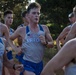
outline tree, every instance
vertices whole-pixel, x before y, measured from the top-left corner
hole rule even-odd
[[[76,3],[75,0],[35,0],[40,3],[42,8],[41,11],[42,16],[41,14],[41,19],[40,23],[47,24],[49,26],[50,30],[50,31],[53,35],[56,34],[55,39],[57,35],[58,37],[58,35],[62,30],[66,25],[67,27],[69,20],[68,19],[68,15],[71,11],[72,13],[72,10]]]
[[[26,5],[28,4],[28,0],[1,0],[0,3],[0,11],[4,12],[5,10],[9,9],[13,10],[14,14],[15,14],[14,21],[12,26],[14,29],[18,28],[16,27],[22,23],[21,14],[22,11],[26,10]]]

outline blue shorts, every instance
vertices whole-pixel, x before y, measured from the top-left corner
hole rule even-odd
[[[8,51],[7,53],[7,57],[9,60],[13,59],[12,51]]]
[[[22,62],[24,53],[23,53],[19,55],[17,53],[15,57],[17,59],[19,59],[17,60],[21,63]]]
[[[43,68],[43,62],[42,61],[38,63],[34,63],[29,61],[23,60],[22,63],[24,66],[24,72],[25,70],[33,72],[37,75],[41,75],[40,74]],[[19,75],[24,75],[22,73]]]
[[[69,66],[65,68],[65,75],[76,75],[76,64]]]

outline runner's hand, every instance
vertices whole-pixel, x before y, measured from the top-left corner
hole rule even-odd
[[[39,37],[41,41],[41,43],[45,45],[46,43],[45,36],[41,35]]]

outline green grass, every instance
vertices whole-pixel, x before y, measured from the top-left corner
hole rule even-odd
[[[54,48],[46,49],[44,55],[44,63],[46,63],[57,53],[57,49],[55,45]]]
[[[48,61],[51,60],[51,59],[58,51],[55,45],[54,48],[50,49],[46,49],[44,55],[44,60],[43,58],[44,62],[44,67]],[[64,73],[62,69],[58,69],[60,70],[56,71],[56,74],[59,75],[64,75]]]

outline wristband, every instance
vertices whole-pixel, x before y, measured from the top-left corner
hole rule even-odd
[[[15,69],[16,71],[15,67],[15,63],[13,66],[14,71]]]

